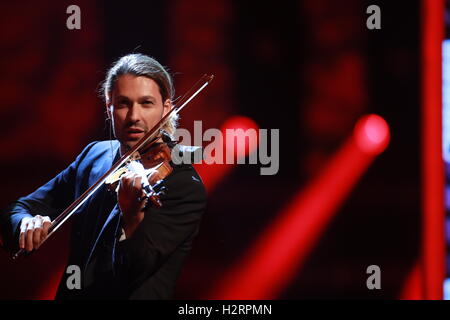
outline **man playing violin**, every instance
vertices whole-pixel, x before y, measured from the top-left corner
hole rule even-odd
[[[198,229],[206,204],[206,192],[199,176],[190,164],[171,164],[173,172],[163,180],[164,193],[160,198],[162,204],[159,208],[148,204],[142,189],[142,176],[132,172],[122,175],[116,193],[109,191],[104,184],[73,216],[73,221],[68,265],[78,265],[82,272],[82,289],[67,289],[65,274],[58,289],[57,298],[64,299],[167,299],[172,297],[175,284]],[[0,216],[0,225],[7,249],[14,251],[20,248],[29,252],[38,249],[48,234],[51,221],[103,175],[125,152],[131,148],[171,110],[174,91],[171,77],[161,64],[152,58],[139,54],[130,54],[119,59],[107,73],[102,89],[108,115],[116,140],[93,142],[86,147],[72,164],[54,178],[31,194],[16,201]],[[159,141],[170,143],[176,128],[176,116],[172,116],[164,126]]]

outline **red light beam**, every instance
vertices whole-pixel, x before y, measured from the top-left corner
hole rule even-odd
[[[291,203],[280,213],[278,217],[260,237],[250,249],[244,259],[238,263],[226,274],[212,291],[208,298],[213,299],[274,299],[298,271],[307,255],[312,249],[334,214],[375,157],[387,147],[390,138],[388,125],[382,118],[376,115],[368,115],[360,119],[355,127],[354,133],[337,153],[332,158],[319,176],[314,179],[306,188],[295,195]]]
[[[443,299],[443,284],[445,276],[445,247],[444,224],[444,166],[442,156],[442,44],[444,37],[444,10],[445,2],[441,0],[432,1],[422,0],[422,7],[422,81],[422,171],[422,216],[423,234],[421,259],[423,268],[425,299]]]
[[[252,119],[242,116],[234,116],[227,119],[223,124],[221,130],[222,136],[211,143],[216,144],[216,149],[221,151],[223,156],[222,163],[210,163],[208,156],[201,164],[196,164],[195,167],[202,179],[208,191],[213,190],[220,182],[234,167],[238,161],[253,152],[257,152],[256,148],[258,143],[258,133],[259,127]],[[226,162],[225,155],[228,153],[233,154],[235,159],[234,163],[228,164]],[[226,137],[227,130],[232,130],[237,134],[224,139],[223,137]],[[256,138],[249,135],[247,130],[250,129],[256,132]],[[243,131],[235,131],[240,129]]]

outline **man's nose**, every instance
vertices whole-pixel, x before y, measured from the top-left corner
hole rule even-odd
[[[138,103],[134,103],[129,109],[128,113],[128,117],[130,121],[134,122],[138,122],[140,119],[140,109]]]

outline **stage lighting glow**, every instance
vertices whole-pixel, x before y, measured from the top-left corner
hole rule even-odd
[[[316,177],[307,185],[298,191],[287,205],[279,213],[274,220],[249,248],[246,254],[224,274],[206,298],[211,299],[275,299],[288,284],[291,279],[298,273],[307,257],[314,247],[330,221],[377,155],[385,149],[389,141],[389,129],[386,123],[381,117],[375,115],[363,116],[357,123],[354,132],[334,155],[330,159],[328,163]]]
[[[389,126],[383,118],[379,116],[374,114],[369,115],[365,116],[359,120],[355,127],[355,137],[357,144],[361,150],[366,153],[371,155],[375,155],[379,154],[384,151],[388,144],[389,144],[390,136]]]
[[[235,116],[226,120],[221,129],[222,133],[226,133],[226,130],[234,130],[234,141],[227,141],[226,146],[227,152],[234,152],[238,158],[246,156],[252,153],[257,149],[258,141],[258,132],[259,128],[255,121],[247,117],[243,116]]]
[[[258,144],[258,139],[259,127],[252,119],[242,116],[233,116],[226,120],[221,127],[222,136],[226,136],[226,130],[233,130],[233,140],[229,141],[222,139],[222,138],[214,142],[220,145],[225,145],[226,152],[230,152],[237,156],[238,159],[246,156],[257,150]],[[196,164],[194,166],[202,178],[208,191],[211,192],[215,187],[235,166],[235,162],[232,164],[204,164],[206,163]]]

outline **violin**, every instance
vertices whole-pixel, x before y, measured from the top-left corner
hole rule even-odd
[[[130,171],[139,174],[143,179],[142,185],[145,196],[153,206],[161,208],[162,204],[159,198],[162,191],[156,192],[155,189],[168,175],[172,173],[173,169],[170,164],[171,158],[171,150],[167,144],[163,142],[164,143],[155,143],[151,144],[147,151],[142,153],[136,152],[125,165],[110,175],[105,182],[107,188],[111,191],[116,191],[119,185],[119,182],[122,176]]]
[[[96,182],[90,187],[77,199],[51,222],[47,236],[41,243],[41,245],[65,223],[104,183],[111,190],[117,190],[120,179],[122,175],[130,171],[140,174],[143,177],[142,182],[142,187],[149,204],[158,207],[163,206],[159,198],[161,191],[155,191],[155,187],[159,185],[173,170],[170,164],[171,158],[171,151],[167,144],[158,142],[160,137],[162,127],[166,124],[172,114],[177,114],[197,95],[213,80],[214,76],[205,74],[201,78],[189,91],[184,94],[173,108],[150,130],[131,148]],[[11,257],[16,259],[26,253],[26,250],[21,249]]]

